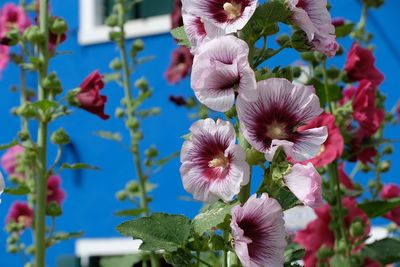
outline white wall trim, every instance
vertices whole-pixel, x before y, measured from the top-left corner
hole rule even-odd
[[[100,24],[102,18],[98,15],[103,13],[102,11],[103,5],[101,4],[102,0],[80,0],[79,9],[79,27],[78,40],[81,45],[88,45],[106,42],[109,41],[109,35],[110,29],[105,25]],[[129,21],[126,24],[126,34],[127,38],[134,38],[165,33],[170,31],[170,16],[169,14],[163,15]]]

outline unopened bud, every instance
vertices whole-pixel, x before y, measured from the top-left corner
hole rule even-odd
[[[154,158],[158,156],[158,151],[156,147],[153,146],[151,147],[145,151],[145,155],[149,158]]]
[[[352,223],[350,227],[350,232],[353,237],[359,237],[363,235],[364,233],[364,226],[362,222],[358,220],[353,222]]]
[[[45,38],[39,27],[35,25],[28,27],[24,32],[23,34],[23,38],[28,41],[34,43],[39,43],[43,42]]]
[[[68,134],[67,134],[63,128],[60,128],[51,135],[51,141],[53,144],[60,145],[65,145],[70,143],[70,138]]]
[[[51,24],[50,27],[50,31],[55,34],[60,35],[65,33],[66,31],[67,33],[68,28],[67,24],[65,20],[61,18],[55,18]]]
[[[385,173],[383,172],[388,172],[390,169],[390,161],[385,160],[385,161],[380,162],[378,166],[380,172]]]

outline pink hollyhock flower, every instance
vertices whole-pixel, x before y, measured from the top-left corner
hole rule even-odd
[[[190,74],[190,72],[193,62],[193,57],[188,48],[182,46],[178,48],[173,52],[172,56],[172,60],[168,69],[165,73],[165,76],[167,80],[170,84],[174,84],[180,81],[188,75]]]
[[[369,49],[360,47],[359,43],[354,43],[349,51],[345,65],[345,70],[348,76],[351,80],[358,81],[367,80],[371,82],[374,88],[378,87],[382,82],[384,78],[383,74],[375,67],[375,59],[372,53]]]
[[[104,77],[98,71],[94,71],[86,78],[80,86],[80,90],[76,96],[76,98],[79,103],[80,108],[85,110],[100,117],[101,119],[105,120],[109,119],[109,115],[106,115],[104,112],[105,105],[107,101],[107,97],[100,95],[100,90],[104,88],[104,83],[102,79]]]
[[[4,178],[1,172],[0,173],[0,197],[3,192],[5,188],[5,183]],[[1,198],[0,201],[1,203]]]
[[[381,198],[383,199],[387,199],[396,198],[400,197],[400,187],[394,184],[389,184],[384,186],[380,194]],[[398,225],[400,225],[400,208],[397,208],[387,213],[384,217],[394,222]]]
[[[9,57],[9,47],[4,45],[0,45],[0,75],[2,72],[7,66],[10,58]]]
[[[187,34],[191,44],[191,52],[196,53],[198,46],[199,46],[206,41],[217,37],[225,35],[225,32],[208,21],[203,19],[200,17],[191,13],[186,12],[184,8],[183,19],[185,30]]]
[[[367,141],[368,141],[369,137],[362,131],[358,130],[353,136],[353,138],[350,144],[350,149],[351,153],[354,157],[349,160],[354,161],[358,160],[361,161],[365,166],[369,163],[373,163],[374,162],[374,158],[377,154],[377,152],[376,148],[370,146]]]
[[[190,128],[191,135],[190,140],[184,142],[181,150],[180,159],[182,164],[180,169],[183,185],[186,191],[192,194],[195,199],[202,201],[211,202],[220,199],[227,201],[231,201],[234,196],[239,193],[241,186],[247,184],[249,180],[249,166],[246,161],[246,155],[243,148],[235,144],[236,138],[236,134],[233,125],[229,122],[219,120],[215,121],[209,118],[204,120],[200,120],[194,123]]]
[[[338,169],[339,175],[339,179],[341,184],[346,188],[350,190],[352,190],[354,189],[354,185],[352,181],[349,176],[348,176],[344,170],[344,164],[342,161],[339,165]]]
[[[257,99],[256,86],[256,81],[254,72],[249,65],[248,58],[249,49],[247,44],[242,40],[233,36],[223,36],[207,42],[200,47],[198,55],[195,55],[193,64],[191,84],[196,96],[201,103],[214,110],[222,112],[228,111],[233,105],[235,101],[235,91],[237,91],[242,98],[247,101],[253,101]]]
[[[2,156],[1,161],[1,165],[4,171],[9,175],[15,174],[16,172],[16,168],[18,164],[17,159],[20,155],[24,153],[24,148],[20,145],[15,145],[7,150],[5,154]]]
[[[312,120],[304,126],[299,127],[297,131],[301,132],[305,130],[326,126],[328,131],[328,136],[326,140],[322,145],[320,150],[317,156],[303,163],[303,164],[309,162],[313,163],[315,167],[322,167],[332,162],[341,156],[343,152],[344,146],[344,140],[339,128],[335,124],[335,116],[325,112],[320,115]]]
[[[382,123],[384,119],[384,110],[376,107],[376,90],[372,87],[372,83],[366,80],[362,80],[359,85],[354,97],[352,104],[353,108],[353,115],[354,119],[358,122],[363,132],[368,136],[373,135],[380,128]]]
[[[8,223],[13,222],[18,223],[23,225],[27,228],[31,226],[32,224],[34,215],[34,211],[29,207],[27,203],[23,202],[15,201],[12,205],[7,216],[6,222]]]
[[[254,12],[257,6],[257,0],[214,0],[210,1],[198,0],[183,0],[183,8],[184,12],[187,12],[192,14],[196,14],[200,17],[205,21],[209,21],[217,27],[225,31],[226,34],[230,34],[242,29],[247,23],[250,19]]]
[[[182,26],[183,26],[182,11],[182,1],[180,0],[175,0],[173,10],[171,16],[171,25],[172,29]]]
[[[342,18],[334,18],[332,21],[332,25],[335,27],[343,26],[345,24],[345,20]]]
[[[61,177],[58,175],[52,175],[48,178],[47,187],[47,203],[50,204],[51,202],[55,202],[59,205],[61,205],[65,197],[65,193],[64,192],[61,188]]]
[[[59,36],[50,31],[49,34],[49,40],[48,49],[51,53],[52,52],[55,50],[57,46],[61,44],[66,40],[67,36],[65,33],[63,33]]]
[[[287,156],[291,158],[295,161],[300,162],[310,159],[317,155],[321,146],[327,139],[327,128],[324,126],[301,131],[297,131],[298,126],[303,125],[307,123],[322,113],[318,97],[314,92],[312,88],[300,85],[294,85],[285,79],[279,78],[273,78],[257,82],[257,87],[258,99],[254,102],[249,102],[245,100],[239,95],[236,106],[242,132],[247,141],[257,150],[266,154],[266,159],[272,161],[275,152],[279,146],[282,146]]]
[[[183,96],[179,96],[178,94],[178,96],[170,95],[169,98],[169,100],[177,106],[183,106],[187,105],[187,102]]]
[[[289,7],[293,13],[291,17],[294,23],[304,31],[307,35],[309,42],[313,45],[314,49],[330,57],[333,57],[339,49],[339,45],[336,41],[335,28],[332,24],[331,17],[326,7],[327,5],[327,0],[288,0]]]
[[[362,266],[367,267],[382,267],[382,265],[377,262],[372,260],[373,259],[367,258],[366,258],[364,262],[364,265]],[[386,266],[389,267],[391,266]]]
[[[284,262],[284,252],[286,245],[286,233],[284,225],[282,209],[280,205],[275,199],[269,198],[267,194],[262,194],[259,199],[254,193],[246,202],[243,206],[237,205],[232,208],[232,219],[230,224],[234,241],[234,249],[240,261],[244,267],[252,267],[283,266]]]
[[[318,251],[323,245],[327,247],[333,247],[334,241],[334,233],[329,227],[331,222],[330,207],[329,205],[324,205],[323,207],[315,209],[317,217],[316,219],[307,225],[306,229],[300,231],[296,234],[295,241],[301,245],[306,251],[304,262],[305,267],[317,267],[317,255]],[[347,197],[342,199],[343,206],[347,211],[345,218],[345,226],[349,228],[353,221],[360,220],[364,226],[364,234],[358,237],[350,236],[350,240],[351,244],[355,244],[364,239],[367,238],[370,231],[370,223],[367,216],[357,205],[357,200]],[[357,251],[363,247],[359,246],[353,251]]]
[[[303,204],[312,208],[316,208],[323,205],[322,190],[321,177],[318,172],[314,167],[312,163],[308,163],[307,165],[297,164],[293,165],[288,173],[284,175],[284,180],[286,185],[293,193]]]
[[[19,29],[20,32],[22,32],[31,25],[29,18],[22,8],[22,7],[18,6],[13,3],[8,3],[3,6],[3,7],[0,12],[0,36],[2,37],[4,36],[6,32],[15,27]]]

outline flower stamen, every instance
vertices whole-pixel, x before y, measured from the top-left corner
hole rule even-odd
[[[229,162],[229,160],[222,154],[221,154],[217,156],[210,161],[209,160],[208,166],[212,168],[223,167],[221,168],[226,168],[228,166]]]
[[[241,14],[241,4],[233,4],[229,2],[225,2],[227,3],[224,3],[223,8],[228,18],[228,19],[232,20],[238,18]]]
[[[267,135],[272,139],[277,139],[279,140],[284,139],[288,137],[288,135],[285,130],[286,125],[282,123],[279,123],[275,122],[270,125],[267,126]]]

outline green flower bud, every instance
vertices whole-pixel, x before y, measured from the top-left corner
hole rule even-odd
[[[307,36],[305,32],[301,30],[300,30],[293,32],[291,39],[291,44],[293,48],[300,52],[304,52],[309,51],[313,48],[312,47],[309,43]]]
[[[126,127],[128,127],[130,129],[134,130],[139,129],[137,128],[141,125],[140,124],[137,118],[133,117],[126,120]]]
[[[43,81],[43,87],[48,90],[52,92],[57,95],[58,93],[59,95],[62,91],[62,86],[60,81],[56,73],[55,72],[51,72]]]
[[[313,52],[304,52],[302,53],[301,54],[301,58],[306,61],[314,63],[317,61]]]
[[[364,233],[364,226],[362,222],[358,220],[357,221],[353,221],[350,227],[350,234],[354,237],[359,237],[363,235]]]
[[[25,30],[23,34],[23,38],[28,41],[34,43],[39,43],[43,42],[45,38],[39,27],[35,25],[32,25]]]
[[[391,145],[389,145],[385,147],[382,152],[384,154],[389,155],[393,153],[393,146]]]
[[[136,132],[135,134],[134,132],[133,138],[137,141],[139,141],[143,139],[143,133],[141,132]]]
[[[123,34],[123,33],[115,31],[113,31],[109,33],[109,37],[111,41],[118,42],[122,40]]]
[[[302,72],[302,71],[301,67],[297,66],[293,66],[295,67],[292,67],[293,77],[296,78],[300,77]]]
[[[146,150],[145,153],[146,157],[150,158],[154,158],[158,156],[158,151],[156,147],[152,146]]]
[[[337,245],[337,249],[339,253],[343,253],[346,252],[347,246],[346,241],[342,239],[340,240],[339,240]]]
[[[36,246],[32,245],[30,246],[26,249],[26,252],[31,255],[34,255],[35,253],[35,247]]]
[[[113,14],[109,16],[106,19],[105,24],[110,27],[116,27],[118,24],[118,19],[117,15]]]
[[[125,191],[118,191],[116,194],[116,198],[120,201],[124,201],[127,197],[127,195]]]
[[[288,35],[284,34],[284,35],[279,36],[276,40],[278,44],[282,46],[288,44],[286,43],[290,42],[290,37]]]
[[[140,39],[136,39],[133,43],[131,49],[131,57],[136,57],[137,53],[141,52],[144,48],[144,42]]]
[[[75,88],[75,89],[68,91],[67,96],[66,94],[67,103],[68,101],[69,105],[74,106],[80,106],[80,104],[78,100],[77,101],[76,97],[80,90],[80,88]]]
[[[121,60],[118,58],[116,58],[112,60],[109,65],[110,69],[114,70],[118,71],[116,70],[121,70],[122,66]]]
[[[380,162],[378,166],[380,172],[384,173],[389,171],[390,169],[390,161],[385,160],[385,161]]]
[[[137,182],[133,181],[131,181],[127,183],[126,186],[126,191],[131,192],[129,193],[134,193],[138,191],[139,189]],[[126,192],[123,191],[119,191],[124,193]]]
[[[61,18],[55,18],[51,24],[50,27],[50,31],[55,34],[60,35],[66,32],[67,32],[68,28],[67,24],[65,20]]]
[[[61,128],[51,134],[51,141],[53,144],[60,145],[65,145],[70,143],[70,138],[68,134],[67,134],[63,128]]]
[[[119,118],[120,119],[124,117],[125,115],[125,111],[121,108],[117,108],[115,112],[116,119],[117,118]]]
[[[33,105],[29,103],[25,103],[17,109],[17,114],[23,117],[28,118],[36,117],[37,115],[37,110],[32,106]]]
[[[19,139],[23,142],[28,140],[30,137],[29,132],[25,131],[20,131],[18,134]]]
[[[7,244],[14,244],[20,240],[18,239],[20,239],[18,235],[14,234],[13,234],[7,238]]]
[[[17,253],[19,251],[17,246],[13,244],[12,245],[8,245],[7,248],[8,253],[13,254]]]
[[[5,35],[5,36],[7,39],[7,46],[12,46],[16,45],[19,41],[20,36],[19,31],[17,28],[12,28],[12,29],[8,31]]]
[[[147,91],[149,88],[149,86],[147,80],[143,77],[141,78],[136,80],[135,83],[135,88],[136,86],[139,90],[143,91]]]
[[[333,256],[334,255],[334,251],[332,250],[333,249],[325,246],[322,246],[318,251],[317,257],[322,260],[325,259],[327,259]]]
[[[371,169],[367,164],[363,165],[365,164],[360,164],[360,167],[359,167],[361,171],[365,173],[370,171]]]

